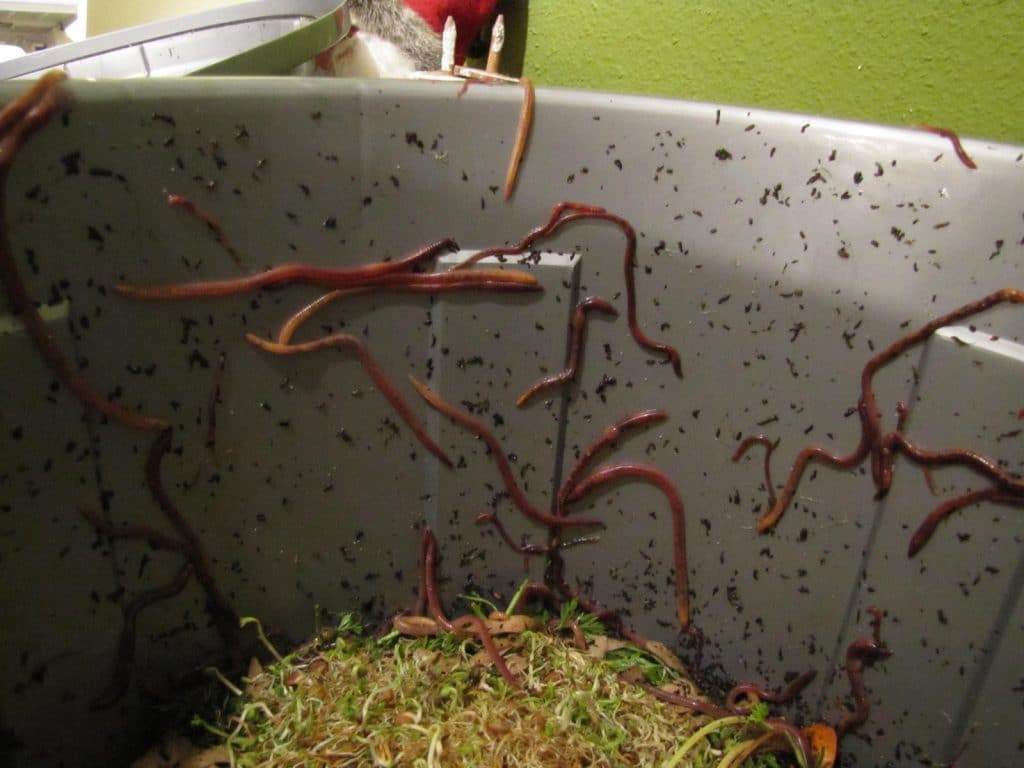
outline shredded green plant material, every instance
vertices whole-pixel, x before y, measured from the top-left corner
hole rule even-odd
[[[722,768],[789,766],[803,762],[771,750],[789,751],[785,739],[765,724],[766,707],[758,706],[748,714],[715,719],[656,699],[640,683],[682,696],[704,700],[678,660],[655,643],[649,651],[597,633],[602,628],[595,618],[582,613],[575,622],[587,630],[583,649],[578,635],[568,636],[566,616],[550,621],[492,613],[487,621],[508,666],[521,682],[522,690],[515,690],[499,675],[475,636],[440,633],[431,618],[411,617],[384,637],[369,637],[350,614],[342,618],[337,630],[327,632],[280,661],[251,670],[242,696],[233,698],[220,724],[196,721],[222,743],[196,757],[193,764],[256,767],[384,766],[542,768],[553,766],[718,766]]]

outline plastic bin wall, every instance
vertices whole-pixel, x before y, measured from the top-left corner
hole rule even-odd
[[[73,83],[71,109],[27,145],[8,182],[8,219],[14,257],[61,345],[100,392],[173,421],[175,439],[162,467],[166,486],[209,550],[220,585],[240,615],[254,615],[298,640],[312,630],[314,605],[382,618],[409,604],[416,592],[417,526],[425,520],[439,530],[447,602],[471,588],[506,600],[525,576],[522,560],[474,518],[495,507],[517,536],[543,537],[544,530],[518,520],[483,443],[426,409],[404,378],[410,372],[493,427],[528,495],[544,509],[580,450],[613,421],[640,408],[664,408],[670,420],[622,440],[610,456],[649,461],[672,475],[686,504],[694,624],[706,635],[705,670],[773,684],[813,666],[820,672],[796,713],[836,719],[849,695],[842,668],[845,645],[869,631],[867,606],[887,611],[881,634],[894,655],[867,673],[874,710],[861,732],[844,741],[845,765],[912,765],[948,761],[966,744],[962,765],[1018,763],[1024,514],[1008,506],[973,506],[945,522],[919,556],[907,557],[908,537],[931,508],[980,481],[970,473],[936,468],[932,486],[918,468],[900,459],[891,493],[877,500],[868,469],[811,471],[774,532],[759,536],[753,524],[767,501],[759,454],[730,461],[740,437],[763,432],[780,441],[772,467],[778,485],[799,449],[816,442],[844,454],[857,444],[860,372],[871,355],[931,318],[1003,287],[1024,287],[1023,163],[1020,148],[965,142],[978,170],[965,168],[946,139],[929,134],[731,107],[543,90],[518,192],[508,204],[500,192],[520,101],[518,89],[386,82],[215,80],[197,82]],[[114,523],[166,527],[142,479],[151,438],[97,418],[58,385],[15,318],[0,327],[0,627],[0,716],[14,765],[103,764],[139,751],[149,735],[139,701],[171,675],[206,664],[219,648],[196,583],[140,614],[131,692],[112,708],[92,712],[90,702],[110,681],[127,601],[171,579],[181,559],[137,542],[99,537],[79,508],[96,509]],[[223,299],[141,302],[114,295],[118,281],[154,283],[233,276],[283,262],[349,265],[395,257],[447,236],[469,250],[518,240],[562,199],[603,206],[629,219],[638,232],[637,315],[646,333],[681,350],[684,377],[632,341],[625,318],[622,235],[604,222],[572,225],[543,245],[554,252],[530,267],[546,289],[540,294],[370,295],[332,306],[305,335],[346,331],[361,337],[456,463],[446,470],[419,445],[351,354],[340,350],[280,359],[247,344],[245,333],[267,335],[318,291],[299,285]],[[995,457],[1016,474],[1024,464],[1021,307],[1000,307],[912,350],[878,374],[875,391],[888,425],[900,400],[910,404],[907,432],[928,447],[971,447]],[[579,506],[609,523],[599,541],[566,550],[569,575],[648,635],[694,653],[674,627],[669,511],[656,488],[622,483]],[[576,299],[596,294],[616,303],[620,318],[591,318],[578,380],[518,409],[514,397],[541,375],[564,366],[570,316]],[[216,217],[240,256],[239,269],[203,224],[165,199],[183,194]],[[208,447],[208,407],[222,358],[215,444]]]

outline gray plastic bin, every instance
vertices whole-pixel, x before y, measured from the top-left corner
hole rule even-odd
[[[891,494],[878,501],[866,470],[812,472],[773,534],[757,535],[753,525],[765,499],[759,455],[731,462],[739,436],[763,432],[780,439],[773,470],[779,484],[796,452],[810,441],[850,451],[859,436],[855,407],[861,369],[873,353],[926,320],[1001,287],[1024,287],[1024,162],[1021,148],[965,141],[979,169],[967,169],[944,138],[925,133],[733,107],[555,90],[539,91],[534,132],[514,201],[502,202],[501,186],[520,101],[518,89],[437,84],[286,79],[72,83],[73,108],[29,143],[8,182],[13,248],[33,297],[46,304],[54,333],[100,391],[174,420],[174,448],[164,462],[165,484],[210,550],[221,585],[240,615],[254,615],[298,640],[312,630],[314,605],[384,617],[408,603],[416,590],[417,522],[425,518],[439,531],[447,600],[472,587],[507,598],[524,576],[522,560],[473,519],[493,506],[516,521],[483,444],[425,409],[404,379],[411,371],[451,402],[469,404],[495,429],[531,499],[546,508],[562,468],[609,423],[639,408],[667,408],[670,421],[622,441],[614,455],[649,461],[672,474],[686,503],[694,623],[706,633],[705,669],[772,684],[812,666],[820,672],[797,711],[836,720],[849,689],[841,670],[845,645],[868,630],[868,605],[888,611],[881,633],[894,655],[867,673],[874,709],[862,731],[844,741],[846,766],[946,763],[966,744],[959,766],[1021,764],[1024,513],[1004,505],[969,508],[945,523],[918,557],[905,555],[910,534],[929,509],[974,482],[968,474],[936,469],[934,496],[919,469],[899,460]],[[150,738],[140,701],[169,677],[205,663],[218,649],[196,585],[140,614],[132,692],[113,708],[91,713],[88,702],[109,682],[126,599],[170,579],[180,560],[137,543],[100,538],[76,509],[105,505],[113,522],[164,525],[141,479],[149,438],[88,415],[54,380],[15,319],[0,320],[0,633],[0,723],[11,765],[108,765],[127,762]],[[168,193],[185,194],[218,218],[248,271],[293,260],[338,265],[393,258],[445,236],[473,249],[516,240],[564,199],[606,206],[631,221],[639,234],[637,286],[640,325],[682,352],[684,379],[631,340],[624,317],[591,320],[578,381],[519,410],[513,398],[540,375],[564,365],[570,311],[578,296],[605,295],[624,311],[621,235],[603,223],[572,226],[544,246],[556,252],[534,267],[543,295],[366,296],[325,312],[315,327],[361,334],[457,463],[446,471],[415,442],[350,353],[330,352],[280,360],[249,346],[244,333],[268,334],[317,291],[297,286],[229,299],[142,303],[112,295],[112,284],[232,276],[240,273],[203,224],[164,202]],[[876,391],[888,424],[899,399],[911,403],[909,432],[927,446],[978,448],[1019,474],[1024,463],[1023,308],[1003,307],[972,320],[970,329],[941,334],[879,374]],[[595,498],[590,510],[609,522],[600,542],[567,551],[570,574],[648,635],[676,646],[668,510],[649,486],[625,483]],[[206,449],[206,410],[221,353],[225,358],[214,460]],[[513,536],[544,532],[515,522]]]

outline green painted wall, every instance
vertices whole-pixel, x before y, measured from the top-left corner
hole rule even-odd
[[[510,16],[527,27],[522,71],[540,84],[650,94],[795,111],[903,125],[927,123],[950,128],[967,135],[1024,144],[1024,0],[817,0],[510,0]]]

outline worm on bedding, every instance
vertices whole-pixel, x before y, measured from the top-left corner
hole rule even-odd
[[[617,317],[619,312],[605,299],[598,297],[589,297],[579,302],[574,311],[570,327],[570,338],[569,361],[565,369],[558,373],[543,378],[536,382],[517,398],[516,405],[521,408],[536,394],[545,389],[573,381],[577,374],[586,327],[586,312],[594,311]]]
[[[726,697],[726,704],[728,708],[735,710],[741,697],[778,704],[786,704],[794,700],[816,677],[816,671],[812,669],[804,672],[787,685],[776,691],[769,691],[754,683],[742,683],[735,686],[729,691]]]
[[[414,433],[424,447],[449,468],[453,466],[452,461],[438,444],[433,440],[424,424],[420,421],[373,357],[364,343],[353,335],[344,333],[331,335],[307,342],[294,344],[282,344],[248,333],[245,338],[251,343],[266,351],[280,355],[303,354],[334,347],[346,347],[354,350],[363,368],[402,419]]]
[[[576,518],[568,520],[545,512],[533,505],[516,483],[510,464],[496,437],[481,421],[449,404],[412,375],[408,378],[422,398],[432,407],[481,439],[488,447],[501,475],[510,498],[525,516],[542,525],[583,526],[592,526],[605,527],[600,520],[586,518]]]
[[[436,540],[430,528],[424,527],[422,535],[422,548],[423,556],[420,576],[431,614],[440,626],[448,632],[456,634],[465,627],[471,624],[476,627],[479,639],[501,675],[513,689],[521,689],[521,684],[508,667],[484,621],[475,614],[469,614],[453,621],[448,619],[441,604],[436,585],[436,561],[437,551]]]
[[[731,711],[705,700],[673,693],[654,686],[642,681],[639,685],[656,699],[684,709],[701,713],[716,719],[733,716]]]

